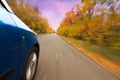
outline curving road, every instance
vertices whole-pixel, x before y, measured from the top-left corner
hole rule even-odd
[[[81,52],[76,49],[62,39],[56,34],[43,34],[38,36],[40,43],[41,49],[39,63],[37,73],[35,79],[36,80],[120,80],[116,76],[109,72],[99,65],[86,56]]]

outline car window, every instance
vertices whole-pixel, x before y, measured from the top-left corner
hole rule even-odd
[[[1,3],[0,2],[0,7],[2,7]]]
[[[3,6],[1,2],[0,3],[0,8],[5,9]]]
[[[1,0],[1,1],[4,5],[4,8],[8,11],[12,13],[13,13],[13,12],[6,1],[5,0]]]

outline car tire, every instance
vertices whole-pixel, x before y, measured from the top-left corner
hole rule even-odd
[[[21,80],[34,80],[35,75],[37,68],[38,62],[39,50],[35,47],[33,47],[30,52],[30,54],[28,58],[24,68],[23,71],[23,72]]]

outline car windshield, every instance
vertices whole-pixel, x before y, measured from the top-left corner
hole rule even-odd
[[[1,3],[0,2],[0,7],[2,7]]]
[[[1,0],[3,4],[4,4],[6,8],[9,12],[13,13],[13,12],[5,0]]]

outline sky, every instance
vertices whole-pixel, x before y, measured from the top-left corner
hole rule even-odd
[[[29,0],[29,2],[33,5],[37,5],[42,14],[43,17],[47,18],[50,25],[54,30],[58,30],[57,29],[59,26],[61,22],[65,16],[65,13],[69,11],[70,10],[72,10],[70,9],[76,5],[76,4],[80,4],[81,0]]]

